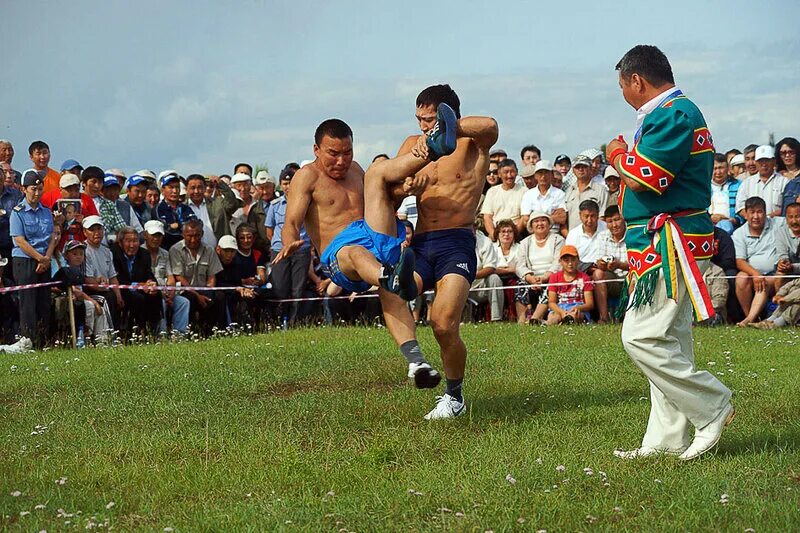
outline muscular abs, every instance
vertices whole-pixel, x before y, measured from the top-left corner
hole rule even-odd
[[[305,227],[315,246],[321,253],[336,236],[353,221],[363,218],[364,214],[364,171],[355,164],[348,173],[346,178],[342,180],[334,180],[320,173],[317,174],[312,193],[312,200],[307,211],[305,221]]]

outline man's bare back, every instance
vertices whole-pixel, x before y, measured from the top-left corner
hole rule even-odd
[[[417,198],[417,206],[419,213],[416,233],[420,233],[451,228],[472,227],[489,163],[488,156],[488,149],[481,149],[472,138],[458,138],[455,153],[425,166],[416,176],[427,176],[427,187]],[[411,151],[419,136],[410,136],[399,149],[398,155],[402,155]]]
[[[293,179],[291,193],[293,199],[299,204],[308,206],[304,221],[305,227],[315,247],[321,253],[338,234],[354,221],[364,217],[364,172],[358,163],[353,162],[344,179],[332,179],[314,162],[298,170]]]

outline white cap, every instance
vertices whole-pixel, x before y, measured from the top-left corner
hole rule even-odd
[[[146,169],[142,169],[140,170],[139,170],[132,175],[137,176],[155,181],[156,177],[152,171]]]
[[[243,173],[236,173],[232,178],[230,183],[233,184],[243,182],[250,182],[252,178],[248,175]]]
[[[120,169],[116,168],[112,168],[105,171],[105,175],[107,176],[111,175],[118,178],[124,179],[126,176],[124,172]]]
[[[234,236],[229,235],[225,235],[220,238],[218,242],[218,246],[222,249],[229,249],[238,250],[238,245],[236,240]]]
[[[59,184],[60,188],[67,188],[76,185],[80,185],[80,180],[77,175],[71,173],[67,173],[62,175],[60,179]]]
[[[91,215],[84,218],[82,224],[84,229],[90,229],[92,226],[100,224],[103,228],[104,226],[103,222],[100,216],[95,215]]]
[[[761,159],[775,159],[775,151],[773,146],[767,145],[762,145],[757,147],[755,153],[755,160],[757,161]]]
[[[534,168],[534,174],[539,171],[541,170],[545,170],[552,171],[553,167],[550,161],[542,159],[537,162]]]
[[[736,154],[731,158],[730,163],[731,166],[736,165],[744,165],[745,163],[745,158],[743,154]]]
[[[186,185],[182,182],[180,182],[180,190],[179,194],[182,195],[186,195],[187,193]]]
[[[301,160],[300,166],[301,168],[305,166],[314,162],[314,160],[303,160],[302,162]]]
[[[144,225],[144,231],[151,235],[159,234],[164,235],[164,226],[162,222],[158,220],[148,220]]]
[[[8,259],[4,257],[0,256],[0,267],[6,266],[8,263]]]
[[[599,156],[602,156],[602,152],[599,150],[595,148],[590,148],[585,150],[579,155],[584,155],[588,157],[590,159],[594,159]]]
[[[263,185],[270,182],[276,184],[275,178],[270,175],[267,171],[261,169],[253,180],[253,185]]]
[[[608,179],[611,175],[615,177],[620,178],[619,174],[616,169],[613,165],[610,165],[605,169],[604,174],[604,179]]]

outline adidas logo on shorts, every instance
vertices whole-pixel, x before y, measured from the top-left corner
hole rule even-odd
[[[460,268],[467,272],[469,272],[469,268],[467,263],[457,263],[455,267]]]

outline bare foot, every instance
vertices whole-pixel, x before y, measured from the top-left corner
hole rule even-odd
[[[737,323],[737,327],[745,327],[753,321],[751,319],[746,318],[741,321]]]

